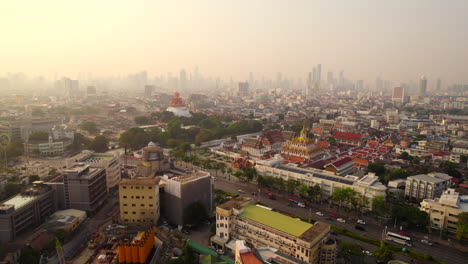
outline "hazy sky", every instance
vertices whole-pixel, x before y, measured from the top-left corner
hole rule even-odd
[[[108,1],[104,0],[52,0],[6,1],[0,2],[0,74],[20,71],[33,75],[41,74],[52,78],[54,73],[76,77],[79,72],[90,72],[96,75],[119,75],[145,70],[150,74],[165,72],[178,72],[182,67],[192,71],[197,66],[205,74],[246,79],[250,70],[257,76],[274,76],[276,72],[304,78],[316,63],[322,63],[324,79],[328,69],[334,70],[336,76],[342,68],[347,76],[353,79],[375,80],[377,76],[397,81],[415,79],[423,73],[430,78],[440,77],[447,82],[468,82],[468,0],[295,0],[276,1],[272,0],[197,0],[187,1],[169,0],[165,1],[149,0]]]

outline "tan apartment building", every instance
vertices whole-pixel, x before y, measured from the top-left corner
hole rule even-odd
[[[458,220],[457,216],[463,212],[468,212],[468,195],[462,196],[453,189],[449,189],[444,191],[440,198],[432,199],[424,199],[421,203],[421,210],[427,212],[430,218],[430,224],[431,228],[440,230],[440,229],[449,231],[450,232],[456,232]]]
[[[130,179],[122,179],[119,184],[119,197],[120,219],[120,223],[128,225],[137,225],[141,226],[156,225],[159,219],[160,214],[159,191],[159,178],[141,177]]]
[[[413,201],[420,201],[427,198],[432,199],[439,198],[444,190],[447,190],[450,186],[452,177],[446,174],[442,173],[431,173],[427,174],[423,174],[412,176],[407,177],[406,181],[405,194],[406,199]]]
[[[327,264],[336,263],[336,244],[334,240],[329,239],[330,225],[322,222],[318,222],[311,224],[274,211],[270,208],[254,204],[250,198],[240,196],[216,207],[216,235],[211,238],[212,242],[222,247],[228,247],[235,251],[235,240],[243,240],[255,247],[272,247],[277,249],[281,252],[307,263],[320,263]]]

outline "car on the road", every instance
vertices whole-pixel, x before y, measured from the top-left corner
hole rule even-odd
[[[337,221],[342,223],[346,223],[346,220],[341,218],[337,218]]]
[[[332,213],[330,213],[329,216],[333,218],[338,218],[338,216]]]
[[[366,222],[360,219],[356,221],[358,222],[356,223],[363,225],[367,224],[366,223]]]
[[[297,206],[299,207],[304,208],[307,206],[303,203],[298,203]]]
[[[239,189],[238,192],[241,193],[246,193],[244,191]]]
[[[325,219],[331,221],[333,219],[331,217],[327,216],[326,215]]]
[[[372,254],[372,253],[366,250],[363,250],[362,253],[368,256],[371,256]]]
[[[422,242],[420,243],[430,246],[434,245],[429,241],[424,239],[420,241]]]
[[[325,215],[321,212],[316,212],[316,215],[322,216]]]
[[[222,255],[224,255],[225,252],[223,250],[219,249],[218,248],[217,252]]]
[[[355,225],[355,229],[362,231],[366,231],[364,227],[360,225]]]

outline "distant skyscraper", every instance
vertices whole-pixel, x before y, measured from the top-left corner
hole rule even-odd
[[[321,81],[321,64],[318,64],[316,68],[317,69],[316,72],[317,78],[316,80],[319,85]]]
[[[421,96],[425,96],[427,91],[427,80],[425,76],[423,76],[425,75],[421,76],[419,84],[419,95]]]
[[[442,89],[442,82],[440,78],[438,78],[437,81],[436,85],[436,89],[439,93]]]
[[[144,89],[144,93],[146,97],[150,97],[154,91],[155,90],[155,86],[153,85],[145,85]]]
[[[238,96],[243,97],[248,96],[249,94],[249,83],[247,82],[239,82],[238,85]]]
[[[363,91],[364,89],[364,81],[362,80],[357,80],[356,83],[356,90]]]
[[[329,71],[327,74],[327,82],[329,85],[334,84],[334,79],[333,72]]]
[[[180,86],[180,90],[184,91],[185,90],[187,89],[187,75],[185,70],[183,68],[180,72],[179,81]]]
[[[392,97],[392,101],[395,103],[404,103],[405,101],[405,89],[402,87],[395,87],[393,88]]]

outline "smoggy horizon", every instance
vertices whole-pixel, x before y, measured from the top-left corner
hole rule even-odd
[[[0,76],[10,72],[23,72],[31,76],[41,75],[53,80],[54,76],[77,76],[81,73],[90,73],[94,76],[122,76],[145,70],[151,75],[172,72],[177,75],[182,68],[192,72],[197,66],[204,75],[247,80],[251,71],[258,78],[275,78],[277,71],[291,77],[305,79],[317,64],[322,64],[322,79],[326,79],[327,71],[333,71],[336,77],[342,69],[346,76],[354,80],[374,81],[377,77],[395,81],[417,80],[422,74],[433,80],[440,78],[446,83],[468,83],[468,34],[466,30],[468,22],[464,15],[468,9],[468,1],[456,0],[447,2],[431,0],[361,1],[240,1],[230,2],[208,1],[172,1],[164,3],[145,1],[118,3],[111,1],[89,1],[69,2],[52,0],[44,2],[25,3],[13,2],[3,3],[0,9],[0,30],[2,34]]]

